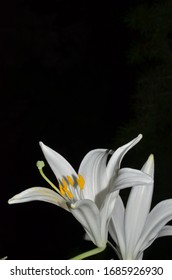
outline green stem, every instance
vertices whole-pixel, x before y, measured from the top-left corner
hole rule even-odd
[[[97,254],[103,251],[103,249],[104,251],[106,247],[98,247],[94,249],[93,249],[78,255],[70,259],[71,260],[81,260],[93,255]]]

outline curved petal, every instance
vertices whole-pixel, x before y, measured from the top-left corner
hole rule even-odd
[[[148,185],[136,186],[131,189],[129,197],[127,202],[125,216],[125,225],[126,247],[126,251],[129,256],[132,256],[135,246],[139,239],[145,224],[150,208],[152,199],[153,187],[153,181],[152,184]],[[142,172],[149,174],[153,179],[154,169],[154,160],[153,155],[150,155],[150,156],[142,168]]]
[[[106,241],[104,240],[102,240],[101,232],[101,228],[100,213],[95,203],[90,200],[86,199],[78,201],[73,205],[71,206],[70,211],[73,215],[81,224],[84,228],[86,232],[94,244],[98,247],[103,247],[106,245]]]
[[[85,185],[83,191],[82,189],[82,194],[84,199],[89,199],[95,201],[95,198],[97,194],[104,190],[104,189],[107,185],[106,163],[108,155],[108,150],[102,149],[97,149],[90,151],[83,159],[80,165],[78,173],[82,175],[84,177],[85,181]]]
[[[158,237],[171,236],[172,236],[172,226],[170,225],[166,225],[168,226],[164,226],[160,232],[159,231]]]
[[[172,199],[170,199],[162,201],[155,206],[150,213],[146,222],[144,231],[143,231],[142,235],[139,240],[137,244],[136,249],[138,251],[142,251],[150,245],[159,234],[165,225],[171,220],[172,220]]]
[[[118,194],[118,197],[116,199],[115,206],[112,214],[112,218],[109,224],[109,232],[112,238],[117,245],[117,246],[120,250],[120,254],[124,259],[125,257],[125,245],[124,226],[124,220],[125,210],[123,202],[120,196]]]
[[[128,143],[120,147],[114,152],[107,165],[107,174],[109,179],[115,174],[116,170],[118,170],[120,167],[121,162],[125,154],[135,145],[141,140],[142,136],[142,134],[139,134],[137,137]]]
[[[45,157],[47,161],[55,175],[57,179],[62,179],[63,176],[65,176],[65,177],[69,175],[71,176],[72,175],[77,177],[77,175],[74,169],[73,168],[65,158],[58,153],[41,142],[39,142],[40,146]]]
[[[158,234],[157,236],[153,236],[155,237],[151,239],[144,243],[144,245],[138,253],[137,251],[138,256],[140,254],[143,254],[143,251],[151,245],[155,240],[156,239],[160,237],[171,236],[172,236],[172,226],[167,226],[169,225],[165,226],[164,226]],[[138,259],[137,255],[135,259]]]
[[[114,181],[112,177],[112,181],[111,190],[112,191],[118,190],[130,187],[139,186],[144,184],[145,185],[151,185],[153,181],[153,180],[150,175],[147,174],[139,170],[130,168],[123,168],[119,170],[116,176],[116,180],[115,178]]]
[[[141,252],[136,256],[135,260],[142,260],[143,258],[143,252]]]
[[[102,205],[100,210],[101,224],[101,234],[103,239],[106,240],[107,240],[108,232],[108,228],[110,220],[111,219],[113,210],[116,203],[116,200],[119,195],[119,191],[115,191],[107,194],[105,199]]]
[[[26,190],[14,196],[10,199],[8,201],[9,204],[13,204],[18,203],[28,202],[37,200],[46,202],[54,204],[63,208],[68,211],[69,211],[65,201],[59,194],[52,190],[47,188],[39,187],[34,187],[32,188],[26,189]]]

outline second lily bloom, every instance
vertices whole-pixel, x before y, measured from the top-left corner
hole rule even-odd
[[[166,225],[172,218],[172,199],[168,199],[160,202],[150,211],[152,199],[153,192],[154,162],[154,158],[151,154],[148,159],[142,168],[142,171],[148,174],[152,177],[152,182],[149,186],[145,184],[141,186],[136,186],[131,189],[126,206],[125,208],[122,200],[120,196],[117,197],[115,205],[109,227],[110,234],[116,245],[115,249],[117,254],[120,259],[129,259],[131,260],[142,259],[143,257],[144,250],[151,245],[156,238],[163,236],[172,235],[172,226]]]

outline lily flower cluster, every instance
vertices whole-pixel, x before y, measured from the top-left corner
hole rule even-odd
[[[46,176],[43,171],[44,161],[38,161],[37,166],[42,176],[52,188],[38,187],[32,187],[16,195],[9,200],[9,204],[20,203],[39,200],[54,204],[61,207],[72,214],[81,224],[85,230],[88,239],[93,242],[96,248],[73,258],[74,259],[82,259],[98,253],[104,250],[108,242],[109,233],[114,241],[113,248],[120,259],[142,259],[144,250],[158,237],[168,235],[172,235],[172,226],[165,225],[172,219],[172,199],[167,200],[160,203],[150,211],[153,189],[154,163],[153,155],[150,156],[141,170],[130,168],[121,168],[121,162],[125,154],[141,140],[142,136],[141,134],[128,143],[118,148],[116,151],[104,149],[95,149],[86,154],[81,163],[77,173],[70,164],[64,157],[41,142],[40,146],[45,157],[56,177],[58,184],[54,185]],[[125,208],[120,195],[120,190],[131,187],[131,191]]]

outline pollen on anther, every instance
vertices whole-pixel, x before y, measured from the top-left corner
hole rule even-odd
[[[65,189],[65,191],[68,197],[71,199],[74,197],[72,193],[67,189]]]
[[[60,183],[59,186],[59,187],[61,195],[64,196],[65,194],[65,190],[64,192],[63,187]]]
[[[84,188],[85,181],[81,174],[78,174],[77,182],[81,190],[82,189]]]
[[[69,176],[66,177],[68,181],[71,186],[74,186],[74,182],[72,178]]]
[[[68,187],[66,180],[63,178],[62,179],[62,183],[65,189]]]

